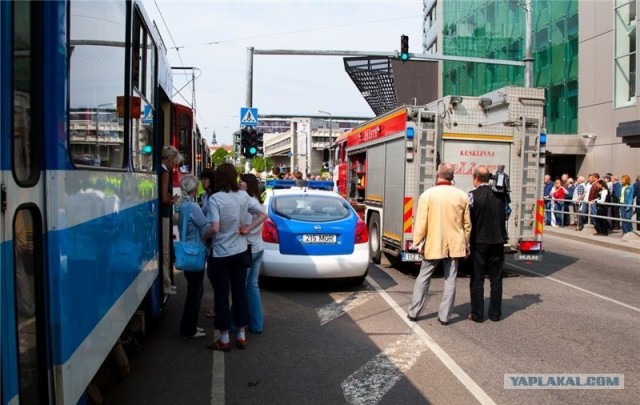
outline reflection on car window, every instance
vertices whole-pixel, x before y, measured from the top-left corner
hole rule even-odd
[[[272,206],[275,214],[291,219],[306,221],[332,221],[346,218],[350,215],[350,211],[346,203],[336,198],[321,196],[307,195],[305,196],[292,195],[288,196],[275,196]]]

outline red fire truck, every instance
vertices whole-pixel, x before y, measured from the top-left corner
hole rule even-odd
[[[509,192],[511,214],[507,220],[508,250],[516,254],[518,260],[534,261],[541,260],[543,214],[542,189],[546,135],[543,130],[544,90],[537,88],[524,88],[511,86],[477,97],[448,96],[423,106],[403,106],[371,120],[341,135],[332,147],[332,156],[337,190],[359,211],[369,228],[370,254],[374,263],[379,263],[383,252],[392,262],[416,262],[422,259],[412,248],[413,219],[420,194],[435,184],[438,164],[444,162],[456,164],[455,185],[465,191],[473,189],[472,174],[476,166],[485,165],[495,174],[502,165],[509,181],[498,191]]]

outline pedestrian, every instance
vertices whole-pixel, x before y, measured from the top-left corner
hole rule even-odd
[[[553,191],[554,184],[551,180],[551,175],[544,175],[544,187],[543,196],[545,207],[545,225],[551,225],[553,216],[551,212],[552,208],[551,195],[552,189]]]
[[[608,206],[603,204],[610,202],[610,198],[608,188],[606,183],[602,178],[592,184],[591,195],[596,189],[597,196],[592,200],[590,200],[590,204],[596,207],[596,212],[597,218],[593,218],[596,231],[595,235],[608,235],[609,231],[609,225],[607,219]]]
[[[247,288],[247,293],[249,320],[248,325],[250,333],[262,333],[264,323],[259,284],[259,276],[264,250],[264,243],[262,239],[262,223],[247,234],[247,239],[251,253],[251,266],[246,270],[248,271],[246,288]],[[256,177],[252,174],[240,174],[240,189],[245,190],[251,198],[257,200],[258,203],[263,204],[262,194],[260,192],[258,181]],[[245,217],[244,223],[249,224],[258,218],[254,215],[247,213]]]
[[[438,168],[437,181],[436,185],[428,189],[419,197],[413,235],[413,245],[423,257],[420,270],[415,282],[412,299],[408,312],[408,319],[413,322],[417,321],[419,313],[426,301],[431,278],[438,265],[443,261],[444,273],[444,288],[442,300],[438,313],[438,319],[441,325],[448,325],[455,298],[456,279],[459,260],[469,255],[469,243],[471,228],[468,197],[465,192],[451,185],[454,177],[455,165],[447,163],[441,163]]]
[[[621,185],[620,198],[619,202],[623,205],[620,210],[621,219],[626,220],[631,220],[633,209],[632,207],[635,195],[633,186],[631,185],[631,181],[630,176],[625,174],[621,176]],[[631,222],[621,221],[622,235],[632,231],[633,227]]]
[[[182,177],[180,184],[181,189],[185,195],[181,206],[179,224],[183,221],[187,221],[186,230],[186,234],[180,234],[180,241],[191,242],[201,240],[203,244],[213,234],[211,225],[202,212],[202,211],[195,201],[198,182],[194,176],[187,175]],[[206,336],[204,329],[197,327],[197,323],[203,292],[204,268],[200,271],[184,271],[183,273],[187,281],[187,291],[182,318],[180,324],[180,332],[183,338],[194,338]],[[182,232],[182,226],[178,226],[179,232]],[[188,213],[188,218],[183,217],[184,213]]]
[[[595,219],[593,216],[597,215],[597,204],[591,202],[598,199],[600,188],[600,182],[599,184],[600,177],[599,173],[595,172],[589,175],[591,185],[588,189],[587,200],[589,203],[589,213],[591,217],[591,223],[595,225]]]
[[[611,196],[611,202],[616,204],[620,203],[622,184],[618,180],[617,176],[611,176],[611,182],[612,182],[610,190]],[[612,219],[612,228],[617,230],[621,229],[620,221],[615,220],[620,217],[620,207],[616,205],[610,206],[610,211]]]
[[[585,197],[586,195],[585,180],[584,176],[579,176],[577,179],[572,199],[574,206],[574,210],[577,214],[576,225],[576,230],[581,231],[587,218],[582,215],[586,213],[586,206],[584,203]]]
[[[213,194],[215,190],[215,175],[214,171],[210,170],[204,170],[200,176],[201,180],[204,191],[202,195],[202,211],[206,218],[208,214],[208,200]],[[208,318],[213,318],[215,313],[214,308],[206,310],[205,316]],[[211,242],[209,239],[207,242],[207,246],[209,246]]]
[[[551,193],[552,199],[552,206],[553,214],[551,223],[553,227],[564,227],[564,201],[567,191],[564,187],[561,179],[556,179]]]
[[[481,323],[484,319],[484,283],[485,275],[489,277],[490,283],[490,299],[488,311],[489,320],[497,321],[501,319],[502,285],[502,276],[504,260],[504,244],[506,240],[505,203],[503,193],[495,193],[489,184],[490,173],[486,166],[478,166],[475,170],[473,176],[473,183],[476,188],[469,193],[469,201],[471,225],[471,232],[470,243],[471,247],[472,269],[470,280],[471,310],[466,319]]]
[[[239,188],[235,166],[230,163],[223,163],[215,170],[215,183],[218,190],[209,200],[209,216],[214,234],[207,272],[214,289],[214,305],[215,311],[214,328],[220,330],[220,338],[207,348],[228,352],[231,348],[229,333],[233,316],[233,323],[238,327],[236,345],[240,349],[247,348],[246,327],[248,322],[246,285],[249,257],[247,234],[260,225],[267,217],[261,204]],[[250,225],[244,224],[243,221],[247,212],[257,216]],[[229,301],[230,292],[233,309],[233,315],[230,310]]]
[[[172,295],[176,294],[176,288],[173,284],[171,278],[171,262],[172,236],[171,218],[173,214],[173,207],[179,200],[179,195],[173,195],[172,188],[172,172],[184,159],[174,146],[165,146],[162,150],[161,156],[162,160],[161,182],[160,195],[160,208],[162,221],[162,249],[163,253],[162,262],[163,290],[165,295]]]
[[[633,184],[633,188],[635,196],[635,200],[636,210],[635,208],[636,216],[636,230],[640,232],[640,174],[638,174],[635,183]]]

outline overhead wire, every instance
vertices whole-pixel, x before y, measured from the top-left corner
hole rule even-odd
[[[184,99],[187,104],[191,104],[191,107],[195,112],[196,116],[196,121],[200,121],[205,129],[206,125],[204,120],[197,109],[195,108],[196,104],[195,96],[195,89],[193,92],[193,99],[191,103],[190,103],[181,92],[192,80],[195,87],[195,80],[201,76],[201,70],[197,68],[192,68],[196,71],[200,73],[198,76],[194,76],[190,80],[185,71],[183,74],[188,83],[179,90],[173,85],[174,90],[176,90],[178,95]],[[185,65],[182,59],[181,55],[171,32],[160,8],[156,0],[154,0],[154,3],[171,41],[173,45],[171,49],[175,49],[181,64],[181,67]]]

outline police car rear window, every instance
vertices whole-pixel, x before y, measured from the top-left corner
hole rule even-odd
[[[330,198],[322,196],[306,195],[281,195],[273,198],[272,205],[273,212],[277,215],[290,219],[305,221],[322,222],[338,220],[349,217],[351,213],[347,203],[335,198]]]

